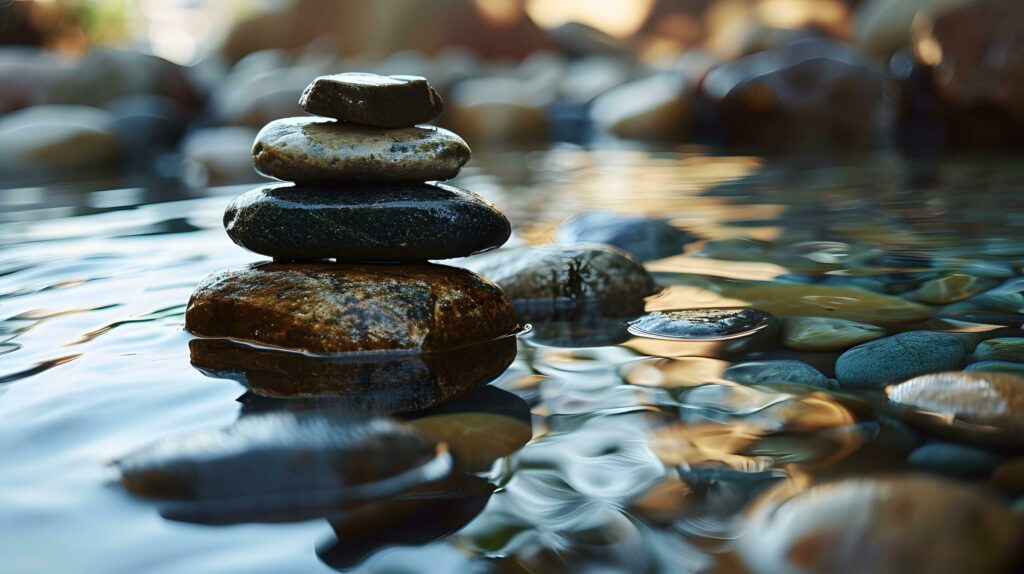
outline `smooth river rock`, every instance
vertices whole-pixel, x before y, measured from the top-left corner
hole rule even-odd
[[[900,382],[914,376],[932,372],[954,369],[959,366],[965,355],[963,345],[955,335],[930,331],[911,331],[871,341],[852,348],[839,357],[836,363],[836,376],[841,386],[852,388],[883,389],[886,385]]]
[[[841,573],[904,574],[908,572],[995,574],[1007,572],[1018,557],[1020,529],[1006,505],[982,492],[957,482],[921,476],[898,476],[884,478],[850,479],[820,485],[801,491],[790,482],[764,495],[747,514],[742,536],[738,541],[738,553],[744,565],[754,574]]]
[[[804,351],[832,351],[843,350],[860,343],[885,336],[885,330],[878,326],[835,318],[824,317],[792,316],[783,319],[782,340],[783,345],[790,349]]]
[[[766,312],[746,308],[692,309],[650,312],[630,323],[630,332],[636,335],[681,340],[699,341],[727,339],[746,336],[776,326],[776,319]]]
[[[889,398],[904,419],[933,432],[959,440],[1016,448],[1024,447],[1024,377],[1008,373],[990,372],[943,372],[916,377],[888,389]]]
[[[1018,337],[1002,337],[985,340],[979,343],[974,351],[974,358],[980,361],[1006,361],[1020,363],[1024,363],[1024,338]]]
[[[739,383],[755,385],[796,384],[820,387],[828,387],[835,384],[831,380],[812,366],[799,360],[766,360],[740,363],[729,367],[723,374],[723,378]]]
[[[441,351],[493,340],[517,331],[518,326],[510,300],[493,283],[464,269],[429,264],[411,265],[299,264],[262,263],[222,271],[209,276],[195,290],[186,309],[185,328],[195,336],[224,337],[316,353],[338,353],[385,350]]]
[[[520,315],[534,319],[561,317],[590,313],[612,316],[623,316],[643,312],[645,297],[656,291],[655,283],[643,266],[631,256],[615,248],[597,244],[577,244],[568,246],[554,245],[499,250],[466,260],[464,265],[495,282],[513,300]]]
[[[431,126],[421,126],[393,129],[384,129],[341,123],[331,119],[294,117],[276,120],[266,125],[258,134],[252,150],[254,167],[262,174],[273,178],[300,183],[332,183],[356,181],[412,181],[445,180],[455,177],[472,154],[465,141],[451,131]]]
[[[446,447],[435,443],[410,427],[391,420],[354,413],[330,413],[306,411],[269,413],[243,417],[227,428],[198,431],[161,440],[113,462],[126,489],[137,496],[170,502],[161,510],[169,518],[206,523],[265,522],[306,519],[331,514],[354,503],[394,495],[431,481],[441,479],[451,471],[452,461]]]
[[[443,110],[442,99],[422,76],[384,76],[368,73],[342,73],[318,77],[311,82],[300,97],[299,105],[305,111],[314,115],[333,118],[346,122],[388,128],[406,127],[430,121],[439,116]]]
[[[224,218],[225,229],[234,242],[246,249],[281,260],[306,260],[335,259],[339,261],[422,261],[466,256],[498,247],[510,237],[511,229],[508,219],[494,206],[472,192],[442,184],[370,184],[340,191],[329,187],[295,187],[287,183],[261,187],[237,196],[228,206]]]

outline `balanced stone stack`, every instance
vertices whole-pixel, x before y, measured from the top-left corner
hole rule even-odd
[[[226,209],[224,221],[228,235],[240,246],[275,260],[210,275],[194,292],[186,313],[186,328],[195,335],[230,338],[312,353],[328,354],[391,350],[437,352],[503,339],[518,329],[510,301],[497,286],[472,272],[427,262],[461,257],[499,247],[510,237],[510,223],[498,209],[472,192],[436,182],[454,177],[470,157],[469,146],[453,132],[423,124],[441,114],[443,102],[423,77],[347,74],[318,77],[307,87],[299,103],[304,110],[319,117],[284,118],[269,123],[258,134],[253,149],[254,166],[261,174],[287,182],[265,185],[237,196]]]

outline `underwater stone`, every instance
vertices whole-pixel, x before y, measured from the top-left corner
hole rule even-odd
[[[836,377],[842,387],[880,389],[889,384],[900,382],[908,378],[930,372],[949,370],[959,366],[965,355],[964,349],[958,338],[952,334],[928,331],[912,331],[867,342],[852,348],[839,357],[836,364]]]
[[[821,351],[844,350],[854,345],[884,336],[886,331],[878,326],[835,318],[824,317],[792,316],[783,319],[783,345],[790,349],[806,351]]]

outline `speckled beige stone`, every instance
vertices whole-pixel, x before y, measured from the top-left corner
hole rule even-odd
[[[907,420],[932,431],[962,440],[1001,445],[1024,446],[1024,377],[1010,373],[994,372],[954,372],[950,371],[918,376],[887,389],[888,396]]]
[[[510,301],[496,285],[466,270],[438,265],[368,265],[263,263],[219,272],[205,279],[193,293],[186,311],[185,329],[198,336],[225,337],[317,353],[337,353],[382,350],[438,351],[484,342],[512,333],[518,328]]]
[[[254,167],[262,174],[273,178],[300,183],[321,183],[357,181],[394,181],[417,182],[452,179],[470,158],[471,152],[465,141],[451,131],[431,126],[419,126],[395,129],[385,129],[341,123],[331,119],[307,117],[295,117],[276,120],[268,124],[258,133],[252,150]]]

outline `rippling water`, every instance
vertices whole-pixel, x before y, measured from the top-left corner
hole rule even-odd
[[[217,269],[259,259],[233,245],[220,227],[223,208],[245,186],[204,190],[159,187],[108,189],[84,180],[73,185],[0,189],[0,553],[3,572],[329,572],[336,527],[324,520],[270,525],[202,526],[164,520],[152,505],[129,496],[115,482],[106,462],[163,436],[231,424],[240,415],[242,387],[231,381],[209,379],[189,364],[189,335],[182,330],[185,303],[198,281]],[[713,565],[736,533],[735,516],[755,491],[796,473],[849,475],[892,467],[875,440],[883,433],[864,400],[822,392],[806,395],[738,386],[720,376],[734,359],[722,357],[713,344],[631,338],[618,346],[566,349],[521,341],[519,358],[495,384],[524,398],[533,412],[533,441],[486,474],[499,489],[466,527],[436,543],[397,546],[374,554],[357,568],[381,572],[458,572],[512,569],[513,558],[540,570],[607,567],[625,571],[693,571]],[[520,242],[545,242],[562,219],[581,210],[596,209],[661,216],[705,239],[682,254],[647,264],[666,291],[648,301],[649,310],[748,305],[728,281],[827,275],[858,280],[910,281],[922,267],[964,269],[995,275],[1024,261],[1024,166],[1018,162],[961,158],[921,167],[890,156],[851,158],[839,164],[686,153],[557,149],[546,152],[480,156],[455,183],[485,195],[508,213]],[[851,265],[862,254],[881,251],[886,265]],[[798,304],[844,305],[843,301],[804,301]],[[776,349],[758,358],[795,355]],[[427,514],[455,512],[443,506]]]

